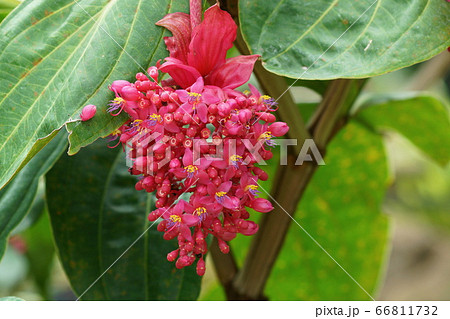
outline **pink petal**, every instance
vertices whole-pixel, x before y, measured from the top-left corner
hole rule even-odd
[[[168,131],[173,133],[177,133],[180,132],[180,128],[179,127],[175,122],[171,122],[170,124],[164,124],[164,128]]]
[[[221,88],[215,86],[207,85],[206,85],[202,94],[202,98],[203,102],[204,102],[209,105],[209,104],[218,103],[225,100],[227,97]]]
[[[172,172],[176,177],[181,179],[182,178],[186,178],[187,176],[187,175],[186,171],[182,168],[175,168],[177,169],[173,169],[169,171]]]
[[[201,76],[199,72],[193,67],[183,64],[183,62],[177,59],[171,58],[170,57],[165,59],[166,61],[160,68],[160,72],[168,73],[177,84],[183,88],[187,88],[191,86],[197,80],[199,76]]]
[[[190,203],[186,202],[184,205],[185,211],[186,213],[191,214],[193,213],[194,209],[194,208]]]
[[[238,209],[239,208],[239,204],[240,202],[238,198],[234,197],[225,197],[223,201],[223,206],[229,209],[234,210]]]
[[[183,165],[185,166],[192,165],[193,163],[193,154],[191,150],[192,149],[186,148],[185,151],[185,153],[183,157]]]
[[[184,211],[184,206],[185,202],[184,200],[180,200],[172,209],[172,214],[181,215]]]
[[[214,196],[216,192],[216,188],[217,189],[214,185],[215,184],[209,183],[207,186],[208,193],[212,196]]]
[[[189,93],[185,90],[176,90],[177,95],[181,102],[183,102],[183,103],[188,101],[189,97]]]
[[[180,232],[181,234],[186,240],[191,241],[192,241],[192,235],[190,229],[185,225],[181,224],[180,227]]]
[[[215,68],[205,79],[207,84],[214,85],[224,89],[233,89],[238,87],[246,83],[249,79],[253,71],[254,65],[256,61],[259,57],[259,55],[253,55],[243,56],[244,55],[231,58],[226,60],[226,63],[222,65]]]
[[[222,183],[218,188],[218,191],[228,192],[230,189],[232,185],[232,182],[230,181]]]
[[[205,11],[204,18],[201,24],[196,27],[192,30],[192,39],[189,46],[188,60],[188,64],[194,67],[199,71],[201,75],[206,75],[216,66],[225,63],[226,55],[227,51],[231,48],[236,37],[236,31],[237,27],[229,13],[220,9],[217,4]]]
[[[207,107],[204,103],[200,103],[197,107],[197,113],[200,119],[203,123],[206,123],[207,121],[207,114],[208,112]]]
[[[249,87],[252,94],[258,99],[260,98],[261,94],[256,87],[251,84],[248,84]]]
[[[191,86],[190,91],[190,92],[201,93],[203,92],[204,82],[202,76],[198,77],[193,85]]]
[[[199,217],[195,215],[185,214],[184,214],[180,217],[182,218],[182,222],[186,225],[190,227],[198,223],[199,219]]]
[[[186,102],[182,104],[179,109],[181,112],[189,114],[193,113],[193,107],[190,103]]]
[[[164,27],[168,29],[173,35],[173,37],[165,37],[164,40],[168,49],[170,53],[170,57],[178,59],[187,65],[187,60],[189,45],[191,38],[191,24],[189,15],[185,13],[179,12],[175,12],[167,15],[162,19],[157,22],[156,25]]]

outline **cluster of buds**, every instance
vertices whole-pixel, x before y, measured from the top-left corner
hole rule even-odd
[[[258,225],[249,219],[248,207],[265,214],[274,208],[268,200],[258,197],[258,182],[267,180],[268,174],[255,164],[262,160],[269,160],[272,156],[271,148],[275,145],[274,137],[283,136],[289,129],[285,123],[277,122],[273,113],[278,105],[270,96],[263,95],[253,86],[249,84],[250,91],[241,92],[234,89],[247,82],[258,56],[239,57],[226,60],[224,54],[214,54],[204,48],[193,55],[200,61],[189,58],[191,51],[204,44],[194,41],[207,41],[200,34],[216,23],[221,28],[228,26],[221,34],[231,42],[235,39],[229,36],[230,29],[235,31],[234,21],[216,5],[206,11],[204,21],[200,22],[186,14],[170,14],[159,23],[174,32],[174,37],[165,39],[171,55],[164,64],[150,67],[147,74],[138,73],[134,83],[122,80],[114,81],[109,88],[116,94],[108,110],[113,117],[125,111],[130,119],[110,136],[124,146],[130,164],[129,173],[140,176],[135,189],[156,192],[156,209],[147,216],[150,221],[160,221],[157,227],[166,240],[177,239],[179,248],[169,253],[167,259],[176,262],[176,267],[180,269],[193,264],[197,259],[197,273],[202,276],[205,272],[204,256],[208,249],[206,239],[208,235],[216,236],[222,253],[229,253],[228,241],[232,240],[238,233],[249,236],[257,233]],[[189,48],[182,57],[176,44],[190,42]],[[189,32],[177,34],[173,31],[183,25],[189,25]],[[161,73],[168,73],[172,78],[160,82]],[[227,51],[231,45],[224,45],[218,52]],[[201,55],[215,56],[206,60]],[[219,41],[216,33],[214,41]]]

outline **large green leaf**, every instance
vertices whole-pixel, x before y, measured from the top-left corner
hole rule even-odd
[[[0,190],[0,260],[4,253],[8,236],[21,221],[30,210],[38,190],[39,178],[48,171],[62,153],[67,146],[67,134],[62,132],[54,139],[32,159],[18,175],[4,189]]]
[[[70,125],[70,130],[74,130],[71,137],[71,153],[78,151],[80,147],[90,143],[99,137],[107,135],[124,121],[124,117],[111,117],[106,112],[106,103],[113,95],[107,88],[112,81],[118,79],[132,80],[136,72],[143,72],[148,66],[167,54],[163,40],[164,29],[153,24],[169,12],[186,10],[187,1],[159,0],[146,1],[142,0],[26,0],[9,15],[0,26],[0,113],[0,188],[10,179],[16,171],[53,137],[52,133],[71,119],[77,119],[82,107],[87,104],[94,104],[99,107],[95,118],[81,125]]]
[[[65,156],[61,158],[47,175],[47,198],[53,231],[62,264],[76,293],[80,295],[150,226],[147,221],[147,216],[152,206],[152,197],[144,192],[138,192],[133,188],[137,178],[129,174],[125,166],[123,152],[108,149],[102,140],[85,148],[73,157]],[[195,272],[194,265],[183,270],[176,270],[174,264],[166,260],[166,254],[176,248],[177,242],[163,240],[162,233],[158,232],[155,225],[122,256],[112,268],[101,277],[86,293],[82,298],[88,300],[191,300],[197,298],[200,287],[200,278]]]
[[[444,0],[362,0],[358,1],[348,0],[324,0],[304,1],[290,0],[276,1],[254,0],[240,0],[239,4],[240,12],[240,22],[244,38],[253,53],[262,55],[263,64],[267,70],[287,77],[309,79],[360,78],[378,75],[417,63],[430,58],[450,46],[450,30],[448,26],[448,18],[450,14],[450,5]]]
[[[356,118],[375,129],[380,131],[387,130],[394,130],[401,134],[408,139],[432,159],[444,167],[450,160],[450,116],[448,107],[435,97],[423,95],[410,95],[408,96],[396,94],[370,99],[366,101],[356,114]]]
[[[11,11],[11,10],[15,8],[19,3],[17,0],[0,0],[0,23]]]
[[[335,138],[329,146],[325,159],[326,166],[319,167],[306,191],[295,216],[296,221],[369,293],[373,295],[385,260],[388,231],[387,218],[380,213],[387,185],[387,167],[382,138],[370,132],[357,124],[351,123],[340,133]],[[265,291],[271,300],[365,300],[370,299],[365,293],[297,224],[293,223],[288,233],[286,241],[269,280]]]
[[[51,299],[48,287],[55,254],[54,244],[51,232],[49,217],[46,211],[40,216],[40,219],[31,227],[20,235],[25,239],[27,248],[26,251],[26,255],[29,261],[29,267],[30,273],[41,295],[44,300],[49,300]]]

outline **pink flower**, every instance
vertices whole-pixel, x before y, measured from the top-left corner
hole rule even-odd
[[[194,163],[193,153],[191,149],[187,148],[182,159],[183,167],[181,168],[172,169],[171,171],[179,178],[197,179],[201,182],[205,182],[209,181],[209,177],[205,171],[209,166],[212,162],[204,158],[199,158],[198,163]]]
[[[197,272],[201,277],[205,271],[204,256],[208,250],[206,238],[211,235],[217,238],[220,250],[227,254],[230,249],[227,243],[239,234],[249,236],[258,232],[258,225],[250,219],[248,207],[263,213],[268,212],[274,208],[269,201],[259,197],[258,180],[268,180],[268,174],[258,166],[258,159],[269,160],[272,156],[272,149],[262,147],[276,145],[274,138],[284,135],[289,129],[285,123],[277,122],[273,113],[276,109],[276,101],[250,85],[251,93],[245,94],[234,89],[248,80],[257,56],[242,56],[226,60],[226,52],[231,46],[236,34],[236,26],[228,14],[215,5],[205,12],[205,19],[201,22],[201,0],[191,0],[191,16],[184,13],[171,13],[158,23],[172,31],[174,36],[164,39],[171,55],[161,67],[158,63],[148,69],[148,76],[138,72],[135,83],[121,80],[113,82],[110,88],[116,95],[108,110],[113,117],[124,111],[129,115],[129,120],[111,134],[111,139],[119,139],[131,164],[128,172],[139,177],[134,187],[139,191],[155,192],[157,208],[148,215],[148,219],[153,222],[162,219],[157,228],[166,240],[177,239],[178,248],[168,253],[167,259],[174,262],[178,269],[192,265],[197,260]],[[172,79],[158,82],[160,71],[171,74]],[[256,147],[249,149],[246,140]]]
[[[233,89],[247,82],[253,70],[254,64],[260,55],[241,56],[226,59],[227,51],[231,48],[236,37],[237,27],[230,15],[216,4],[204,12],[204,21],[193,27],[189,15],[181,13],[170,13],[156,24],[166,28],[172,32],[173,36],[164,38],[171,57],[159,68],[163,72],[168,73],[181,87],[186,88],[190,86],[201,76],[205,78],[205,84],[217,86],[224,89]]]
[[[180,107],[180,109],[183,113],[192,114],[197,114],[202,122],[205,123],[207,122],[207,107],[205,103],[211,104],[216,103],[220,101],[216,95],[211,94],[208,90],[204,90],[204,82],[202,77],[200,76],[193,85],[189,88],[189,92],[185,90],[177,90],[176,92],[179,98],[183,103]]]
[[[82,110],[81,114],[80,115],[81,121],[87,121],[94,117],[94,116],[96,113],[96,106],[91,104],[90,105],[86,105]]]
[[[217,187],[213,184],[208,184],[207,186],[208,192],[211,197],[215,198],[216,202],[226,208],[233,210],[237,210],[239,207],[239,201],[236,196],[231,196],[229,193],[230,189],[232,185],[232,182],[228,181],[221,184]]]
[[[164,220],[165,232],[172,238],[179,234],[180,234],[187,240],[192,241],[192,235],[189,227],[193,226],[199,222],[199,217],[191,214],[183,214],[184,210],[185,200],[180,200],[172,209],[166,210],[161,217],[165,219]]]

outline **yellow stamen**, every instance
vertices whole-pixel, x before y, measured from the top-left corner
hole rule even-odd
[[[216,192],[215,195],[220,198],[221,197],[225,196],[227,193],[222,191],[218,192]]]
[[[118,129],[114,130],[111,134],[112,135],[120,135],[121,133],[122,132]]]
[[[124,99],[120,97],[116,97],[112,102],[113,103],[119,105],[125,102],[125,101]]]
[[[154,120],[155,121],[160,122],[162,121],[162,117],[158,114],[153,113],[153,115],[152,113],[149,117],[150,120]]]
[[[189,92],[188,94],[190,98],[190,101],[193,105],[194,103],[194,106],[198,104],[201,100],[201,94],[199,93],[193,92]]]
[[[201,215],[206,213],[207,211],[205,207],[199,207],[195,209],[194,214],[198,215],[196,216],[201,216]]]
[[[194,173],[199,169],[194,165],[187,165],[189,166],[185,166],[184,169],[189,173]]]
[[[245,191],[253,190],[257,190],[258,188],[258,186],[256,185],[248,185],[245,187]]]
[[[238,161],[242,160],[242,156],[236,155],[232,155],[230,158],[230,160],[234,162],[238,162]]]
[[[177,215],[170,215],[169,219],[173,222],[176,223],[182,222],[181,221],[181,217]]]
[[[262,133],[259,137],[258,139],[262,139],[268,141],[272,139],[272,135],[270,131],[265,131],[267,132]]]

